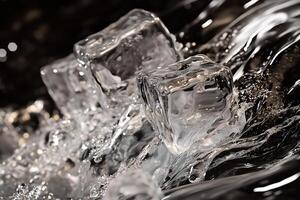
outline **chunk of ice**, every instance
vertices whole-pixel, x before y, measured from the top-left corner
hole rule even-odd
[[[50,94],[55,101],[58,107],[66,117],[76,116],[79,117],[84,113],[91,111],[96,110],[100,102],[102,106],[105,100],[101,89],[97,84],[90,71],[86,66],[79,64],[73,55],[71,55],[42,68],[41,71],[42,78],[47,87]]]
[[[165,143],[173,153],[181,153],[187,150],[196,141],[198,141],[198,146],[203,149],[210,148],[222,140],[225,135],[214,132],[221,124],[226,123],[230,120],[232,116],[231,112],[232,94],[233,89],[231,72],[228,68],[213,62],[207,57],[203,55],[197,55],[157,70],[145,70],[140,73],[138,79],[139,90],[142,98],[145,104],[145,109],[149,119],[154,127],[159,131]],[[230,134],[230,129],[226,133]]]
[[[108,91],[116,89],[126,85],[123,81],[133,77],[137,71],[143,68],[155,68],[176,62],[181,57],[177,50],[175,40],[174,38],[160,20],[160,19],[153,14],[144,10],[136,9],[131,11],[120,19],[103,30],[75,44],[74,49],[76,57],[84,63],[89,64],[95,77],[100,84],[104,91]]]

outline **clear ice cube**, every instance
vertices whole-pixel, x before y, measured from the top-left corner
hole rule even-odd
[[[165,67],[155,70],[143,70],[138,77],[138,83],[140,94],[144,102],[147,115],[154,128],[157,129],[169,150],[176,154],[186,151],[196,140],[198,147],[204,149],[211,148],[223,139],[225,135],[215,131],[222,125],[229,122],[232,116],[231,111],[233,85],[232,82],[232,75],[230,69],[221,65],[215,63],[207,57],[203,55],[197,55],[187,59]],[[225,133],[230,134],[230,130]]]
[[[97,84],[90,71],[86,66],[79,64],[73,55],[71,55],[42,68],[41,71],[42,78],[48,89],[49,94],[50,94],[56,103],[58,107],[66,117],[71,117],[78,116],[80,117],[83,113],[87,113],[89,111],[95,111],[99,107],[99,103],[104,104],[105,100],[101,88]]]
[[[153,14],[144,10],[136,9],[131,11],[120,19],[103,30],[84,39],[75,44],[74,49],[76,57],[84,63],[89,64],[95,77],[100,84],[104,91],[110,91],[122,87],[127,84],[122,81],[132,78],[141,68],[155,68],[176,62],[181,57],[177,50],[175,39],[175,37],[171,35],[160,19]]]

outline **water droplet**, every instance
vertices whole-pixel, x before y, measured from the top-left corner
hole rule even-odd
[[[9,51],[14,52],[16,51],[18,47],[16,43],[14,42],[10,42],[8,45],[8,47]]]

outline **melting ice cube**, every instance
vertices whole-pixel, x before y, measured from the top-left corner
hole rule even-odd
[[[137,71],[143,68],[155,68],[176,62],[181,57],[177,50],[174,38],[160,20],[160,19],[153,14],[144,10],[136,9],[131,11],[120,19],[103,30],[75,44],[74,49],[76,57],[84,63],[89,64],[95,77],[100,84],[104,91],[114,90],[125,85],[123,81],[133,77]]]
[[[181,153],[187,150],[196,140],[199,148],[209,148],[221,141],[224,135],[213,132],[219,127],[230,120],[231,116],[231,110],[232,92],[233,88],[231,71],[226,67],[215,63],[207,57],[203,55],[197,55],[187,59],[165,67],[155,70],[145,70],[140,73],[138,79],[139,90],[142,98],[145,104],[145,109],[149,119],[154,127],[159,131],[165,143],[173,153]],[[230,133],[230,130],[225,133]]]
[[[80,117],[84,113],[88,111],[95,110],[100,102],[104,103],[104,97],[102,93],[101,88],[98,86],[89,69],[85,67],[78,63],[73,55],[71,55],[42,68],[41,72],[42,78],[47,87],[50,94],[55,101],[57,105],[61,110],[64,115],[68,117],[75,116]]]

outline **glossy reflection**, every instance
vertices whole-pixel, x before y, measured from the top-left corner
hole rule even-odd
[[[192,185],[188,185],[165,192],[165,198],[162,200],[194,200],[198,199],[205,200],[237,200],[242,199],[249,200],[253,199],[262,200],[270,199],[275,200],[283,200],[285,199],[294,200],[298,199],[298,189],[300,185],[300,164],[299,155],[291,160],[283,164],[276,166],[271,169],[253,173],[221,179],[211,181]]]

